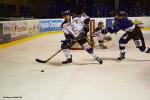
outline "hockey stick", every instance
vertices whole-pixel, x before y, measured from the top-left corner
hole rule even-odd
[[[41,60],[37,58],[36,57],[36,62],[42,63],[46,63],[55,56],[64,49],[61,49],[58,51],[49,58],[46,60]],[[74,40],[74,44],[75,43],[80,40],[86,38],[86,37],[76,40]]]
[[[55,56],[64,49],[61,49],[58,51],[49,58],[46,60],[41,60],[36,58],[36,61],[40,63],[46,63]]]

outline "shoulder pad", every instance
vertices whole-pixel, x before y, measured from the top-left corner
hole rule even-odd
[[[64,20],[61,26],[62,28],[64,24],[68,23],[68,21],[66,20]]]

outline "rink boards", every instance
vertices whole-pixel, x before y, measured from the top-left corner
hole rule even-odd
[[[8,43],[9,42],[22,39],[28,37],[34,36],[36,35],[45,33],[53,31],[62,31],[61,25],[64,19],[37,19],[35,20],[29,20],[13,21],[4,21],[0,22],[0,44]],[[150,17],[130,17],[130,18],[133,22],[141,24],[144,29],[150,29]],[[115,20],[112,17],[108,18],[91,18],[95,20],[95,26],[97,27],[98,22],[101,21],[103,22],[105,26],[112,26],[114,21]]]

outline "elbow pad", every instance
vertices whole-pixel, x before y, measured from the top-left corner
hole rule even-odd
[[[84,28],[85,33],[87,33],[89,30],[89,26],[87,25],[85,25]]]

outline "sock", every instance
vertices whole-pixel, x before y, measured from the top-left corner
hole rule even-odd
[[[71,54],[70,49],[63,49],[64,55],[65,55],[67,59],[71,59]]]
[[[119,44],[120,53],[124,53],[125,51],[125,44]]]
[[[94,53],[89,53],[95,58],[99,57],[93,52]]]
[[[150,48],[146,48],[144,52],[146,53],[150,53]]]

